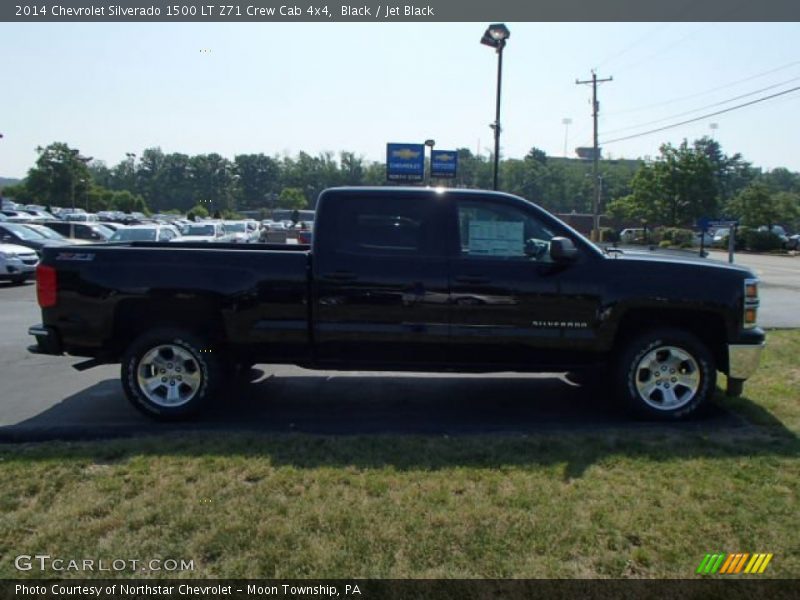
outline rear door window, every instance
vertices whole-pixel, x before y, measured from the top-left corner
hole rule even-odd
[[[428,198],[365,198],[343,198],[337,207],[336,220],[336,232],[331,242],[337,251],[357,254],[407,256],[438,256],[444,253],[444,237],[437,229],[437,205]]]

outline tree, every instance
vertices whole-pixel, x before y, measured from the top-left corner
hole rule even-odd
[[[146,204],[141,196],[134,194],[127,190],[122,190],[113,192],[110,201],[110,205],[113,209],[128,213],[135,212],[140,212],[145,213],[149,212]]]
[[[277,202],[277,207],[287,209],[306,209],[308,206],[308,201],[302,190],[298,188],[284,188],[279,195]]]
[[[187,218],[194,220],[197,218],[209,218],[209,213],[205,206],[197,204],[189,210],[187,214]]]
[[[38,146],[37,151],[39,156],[34,167],[29,170],[25,183],[25,187],[30,197],[38,203],[66,207],[80,204],[79,199],[84,198],[89,190],[91,178],[87,165],[88,159],[81,156],[79,150],[70,148],[66,143],[55,142],[44,148]]]
[[[632,195],[622,204],[613,204],[609,207],[619,212],[641,215],[650,223],[678,227],[692,224],[701,216],[716,215],[719,202],[719,189],[713,164],[704,150],[692,147],[685,141],[677,148],[667,143],[660,148],[661,155],[654,163],[641,165],[631,183]]]
[[[761,181],[756,181],[739,193],[727,206],[727,212],[732,216],[738,217],[743,225],[750,227],[758,227],[764,225],[771,227],[777,224],[786,224],[792,226],[800,219],[800,196],[789,192],[771,193],[768,185]]]
[[[722,206],[742,190],[758,175],[758,171],[752,168],[751,164],[743,159],[741,154],[737,153],[731,156],[724,154],[719,143],[712,138],[705,136],[694,142],[693,146],[696,153],[704,155],[711,163],[714,173],[717,187],[719,206]]]
[[[18,202],[27,203],[33,203],[34,197],[27,187],[24,182],[14,185],[9,185],[2,188],[2,193],[1,195],[7,198],[11,198]]]
[[[238,177],[236,193],[237,204],[242,208],[258,208],[268,206],[272,203],[279,189],[281,172],[279,162],[263,154],[247,154],[234,157],[234,171]]]
[[[217,212],[233,207],[235,175],[232,163],[215,152],[211,154],[193,156],[190,160],[190,164],[195,198],[208,200]]]

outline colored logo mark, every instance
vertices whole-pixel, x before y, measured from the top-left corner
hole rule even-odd
[[[695,572],[698,574],[760,574],[764,572],[767,566],[773,557],[773,553],[733,553],[729,554],[723,553],[706,554]]]
[[[417,158],[421,153],[405,148],[407,149],[396,150],[392,151],[392,156],[395,157],[405,159],[410,159]]]

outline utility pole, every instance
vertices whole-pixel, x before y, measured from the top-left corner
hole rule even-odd
[[[593,128],[593,181],[594,185],[593,202],[593,220],[592,241],[599,241],[599,197],[600,191],[598,165],[599,154],[598,141],[598,123],[599,103],[597,100],[597,84],[612,81],[614,77],[610,77],[603,79],[598,79],[596,72],[592,69],[592,80],[576,80],[575,84],[592,84]]]

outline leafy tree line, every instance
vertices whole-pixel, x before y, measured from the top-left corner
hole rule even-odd
[[[705,137],[690,144],[686,141],[676,147],[669,144],[663,145],[656,160],[639,168],[630,183],[631,193],[616,198],[607,205],[608,212],[619,221],[675,227],[693,227],[699,218],[725,216],[740,219],[742,225],[753,227],[782,224],[794,230],[800,228],[800,175],[781,167],[765,173],[754,167],[739,154],[728,156],[723,153],[719,144],[711,138]]]
[[[114,167],[86,157],[62,142],[37,149],[39,156],[22,184],[6,187],[2,193],[22,201],[66,207],[74,205],[93,211],[108,209],[163,212],[174,210],[199,214],[271,208],[312,208],[321,189],[342,185],[386,185],[385,163],[368,161],[351,152],[326,152],[313,156],[302,151],[294,157],[241,154],[230,160],[216,153],[193,155],[163,152],[160,148],[148,148],[138,156],[130,153]],[[661,146],[660,154],[654,161],[606,160],[600,161],[601,209],[621,224],[631,225],[643,223],[675,227],[692,225],[700,216],[734,216],[751,225],[782,223],[796,229],[800,211],[800,174],[782,168],[763,173],[737,154],[728,157],[715,140],[705,137],[688,144]],[[553,212],[591,212],[593,201],[591,162],[551,157],[535,147],[524,157],[500,160],[500,189],[526,198]],[[492,181],[493,157],[475,154],[466,148],[457,149],[459,160],[457,179],[432,183],[460,187],[490,189]]]

